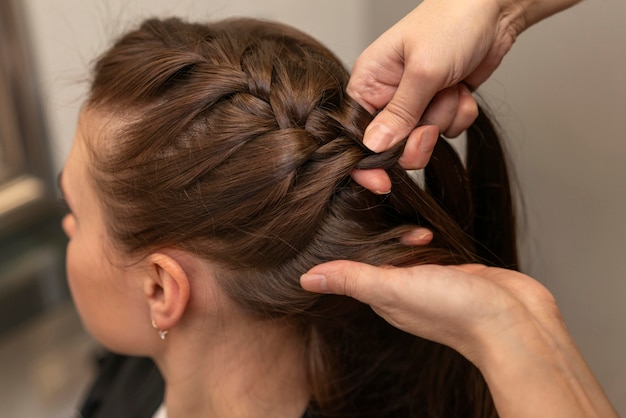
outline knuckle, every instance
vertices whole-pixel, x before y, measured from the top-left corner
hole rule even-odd
[[[473,96],[469,95],[466,96],[464,95],[459,96],[458,113],[462,114],[467,119],[473,121],[478,117],[479,112],[478,105],[476,101]]]
[[[410,110],[410,106],[405,103],[403,103],[398,100],[394,100],[389,103],[385,108],[385,113],[387,114],[387,118],[391,121],[393,125],[402,127],[407,128],[414,128],[417,124],[419,115],[417,115],[415,111]]]
[[[449,69],[439,64],[438,60],[422,60],[408,63],[405,69],[405,76],[415,80],[419,80],[422,83],[433,86],[440,90],[448,86],[448,80],[453,77],[448,75]]]
[[[344,277],[344,294],[347,296],[355,298],[358,296],[358,280],[348,280],[348,279]]]

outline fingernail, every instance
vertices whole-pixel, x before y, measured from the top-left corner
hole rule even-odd
[[[306,273],[301,276],[300,281],[301,285],[305,290],[313,292],[324,293],[328,293],[328,288],[326,278],[323,274],[312,274]]]
[[[434,234],[430,230],[423,228],[417,228],[413,230],[405,233],[400,237],[400,241],[402,244],[411,246],[416,245],[424,245],[432,240]]]
[[[393,140],[394,136],[392,130],[388,126],[379,123],[367,127],[364,134],[364,139],[363,143],[371,150],[375,152],[380,152],[388,149]]]
[[[427,127],[426,127],[422,133],[418,147],[421,152],[426,153],[430,153],[433,151],[438,139],[439,131],[437,126],[432,125]]]

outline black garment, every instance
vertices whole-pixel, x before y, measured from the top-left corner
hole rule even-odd
[[[163,401],[164,395],[165,383],[156,366],[150,358],[127,357],[107,352],[98,362],[99,366],[99,373],[80,410],[80,417],[85,418],[152,418]],[[308,409],[302,418],[321,418]]]
[[[99,372],[95,382],[91,388],[80,410],[81,417],[86,418],[151,418],[163,401],[165,384],[163,379],[154,363],[148,358],[129,357],[108,353],[98,360]]]

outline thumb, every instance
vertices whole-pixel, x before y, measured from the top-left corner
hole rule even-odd
[[[301,276],[300,281],[301,286],[306,290],[312,292],[345,295],[356,299],[367,304],[372,304],[375,299],[375,295],[372,289],[375,289],[375,282],[379,281],[380,268],[363,263],[341,260],[324,263],[314,267],[306,273]]]
[[[376,152],[387,150],[407,137],[418,124],[426,108],[437,91],[426,87],[435,85],[435,83],[423,83],[421,78],[411,74],[411,68],[405,68],[405,71],[396,91],[390,101],[377,115],[369,125],[364,134],[363,142],[367,147]]]

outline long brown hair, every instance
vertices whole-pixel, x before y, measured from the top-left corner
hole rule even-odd
[[[469,132],[467,170],[445,140],[439,140],[425,175],[425,187],[418,186],[397,163],[402,146],[376,155],[362,145],[362,136],[371,116],[344,93],[349,75],[333,54],[311,37],[284,25],[248,19],[229,20],[210,24],[189,24],[177,19],[147,21],[123,37],[97,61],[88,106],[122,122],[103,133],[105,139],[93,144],[91,176],[103,205],[109,233],[116,246],[131,255],[140,255],[159,248],[175,246],[221,265],[219,281],[229,296],[244,308],[264,318],[283,318],[298,326],[308,351],[308,372],[313,408],[324,417],[489,417],[497,415],[485,383],[476,367],[450,348],[403,333],[376,316],[368,307],[345,297],[311,294],[300,289],[298,276],[319,263],[337,258],[401,266],[428,263],[448,264],[478,261],[511,268],[517,265],[512,207],[505,161],[495,130],[483,114]],[[373,167],[387,168],[394,187],[389,195],[377,196],[359,186],[349,177],[352,169]],[[420,247],[403,246],[398,237],[418,224],[435,232],[431,245]]]

